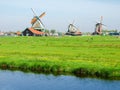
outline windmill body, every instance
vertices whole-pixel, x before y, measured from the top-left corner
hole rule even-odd
[[[71,23],[68,27],[68,32],[73,32],[73,33],[77,31],[78,29],[72,24]]]
[[[102,24],[103,26],[102,22],[103,18],[101,15],[101,18],[100,23],[96,23],[95,28],[95,32],[94,30],[93,35],[101,35],[102,33]]]
[[[95,34],[99,34],[98,35],[102,34],[102,23],[97,23],[95,27]]]
[[[31,28],[42,31],[43,29],[44,31],[45,27],[41,20],[42,17],[45,16],[45,12],[44,12],[39,16],[37,16],[33,9],[31,9],[34,14],[34,16],[32,20],[31,19],[31,24],[32,24]]]
[[[42,23],[40,22],[39,17],[35,16],[32,20],[31,22],[32,26],[32,28],[39,30],[45,29],[44,28],[44,27]]]
[[[82,35],[82,34],[79,29],[74,26],[73,24],[69,24],[67,33],[65,34],[68,35],[77,36]]]

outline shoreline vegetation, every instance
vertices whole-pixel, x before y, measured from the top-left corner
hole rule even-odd
[[[76,36],[78,37],[70,36],[65,36],[63,37],[0,37],[0,68],[2,69],[17,70],[28,71],[37,72],[54,73],[61,74],[66,73],[73,74],[77,76],[88,77],[88,76],[92,77],[112,79],[119,79],[120,81],[120,37],[110,36]]]

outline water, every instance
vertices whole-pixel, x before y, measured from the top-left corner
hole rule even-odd
[[[112,80],[103,80],[88,78],[80,78],[73,76],[66,76],[62,75],[58,76],[50,75],[38,74],[30,73],[26,73],[18,71],[13,71],[15,72],[5,70],[1,70],[0,73],[0,90],[120,90],[120,81]]]

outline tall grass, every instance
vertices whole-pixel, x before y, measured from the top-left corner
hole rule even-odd
[[[120,52],[120,38],[116,37],[106,36],[84,36],[80,37],[4,37],[0,38],[0,67],[4,69],[11,69],[26,70],[42,72],[48,72],[67,73],[75,73],[76,75],[89,76],[105,77],[107,78],[120,77],[120,56],[119,58]]]

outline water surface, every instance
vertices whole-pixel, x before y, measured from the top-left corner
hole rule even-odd
[[[120,81],[112,80],[104,80],[88,78],[80,78],[73,76],[64,76],[66,75],[55,76],[51,74],[49,75],[42,74],[26,73],[18,71],[14,71],[14,72],[6,70],[1,70],[0,73],[0,90],[120,90]]]

